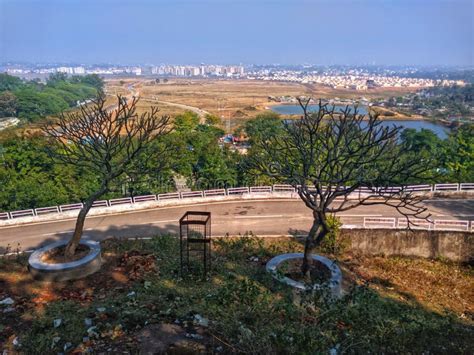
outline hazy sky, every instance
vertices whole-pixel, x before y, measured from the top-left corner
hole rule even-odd
[[[84,63],[108,62],[125,64],[140,63],[213,63],[352,64],[362,64],[473,65],[474,39],[474,0],[261,0],[154,0],[0,0],[0,61],[15,60],[34,62],[50,62],[54,61]]]

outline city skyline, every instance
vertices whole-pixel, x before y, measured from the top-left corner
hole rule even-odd
[[[196,64],[200,63],[251,64],[284,64],[354,65],[373,64],[377,65],[458,66],[473,66],[473,4],[471,0],[399,1],[292,1],[221,1],[209,0],[187,1],[92,1],[22,0],[18,1],[0,0],[0,62],[13,61],[35,62],[108,63],[127,65],[153,63]]]

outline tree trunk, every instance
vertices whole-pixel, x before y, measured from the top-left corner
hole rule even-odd
[[[87,215],[92,205],[88,206],[89,205],[84,204],[83,208],[81,209],[77,218],[73,235],[66,247],[65,254],[66,257],[69,258],[73,257],[81,239],[85,221]]]
[[[309,232],[305,242],[304,257],[301,269],[303,276],[308,275],[310,267],[312,258],[311,256],[312,252],[322,241],[328,232],[328,230],[324,213],[314,213],[314,219],[313,224]]]
[[[65,258],[71,258],[73,257],[81,239],[85,221],[86,217],[92,206],[95,200],[102,195],[107,191],[107,187],[103,187],[94,193],[87,199],[79,213],[77,218],[75,227],[74,232],[72,237],[68,243],[65,250]]]

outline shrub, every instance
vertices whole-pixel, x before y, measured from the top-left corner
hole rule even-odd
[[[320,250],[324,253],[332,254],[335,255],[339,255],[346,250],[347,246],[347,240],[341,237],[340,232],[341,226],[342,228],[342,223],[339,218],[333,215],[329,215],[327,219],[330,230],[322,242],[320,246]]]

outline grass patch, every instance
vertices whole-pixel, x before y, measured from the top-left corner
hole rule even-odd
[[[339,352],[368,353],[473,353],[472,269],[443,261],[404,258],[360,257],[344,253],[338,257],[348,283],[348,293],[342,300],[330,303],[321,298],[305,295],[303,305],[294,303],[292,290],[274,281],[265,271],[265,262],[279,253],[302,251],[302,245],[293,239],[260,239],[253,237],[219,239],[213,242],[212,271],[206,281],[199,275],[179,275],[179,242],[170,236],[144,241],[108,241],[103,243],[105,263],[101,271],[82,280],[52,284],[45,284],[33,281],[26,272],[26,258],[0,259],[0,300],[9,297],[14,298],[13,310],[5,313],[6,306],[0,306],[0,349],[15,349],[25,353],[52,353],[77,351],[136,352],[141,348],[136,336],[141,329],[155,323],[177,323],[190,333],[202,329],[208,352],[283,353],[326,353],[332,348]],[[13,347],[14,338],[22,347]],[[195,319],[205,319],[204,325]]]

